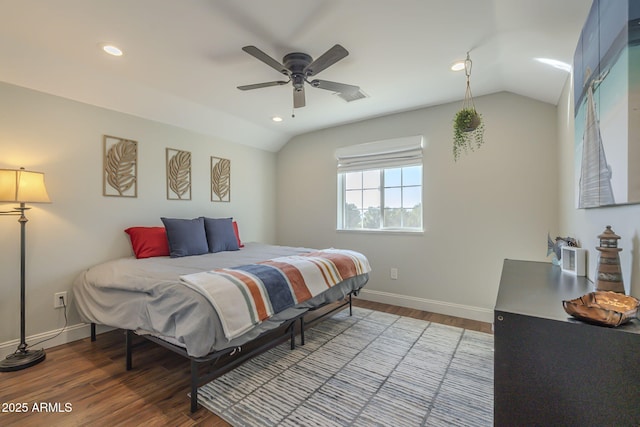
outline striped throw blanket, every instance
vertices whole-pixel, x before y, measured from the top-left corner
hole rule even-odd
[[[258,263],[191,274],[180,276],[181,282],[205,296],[216,310],[220,318],[226,338],[230,340],[242,334],[269,317],[287,308],[305,301],[335,285],[351,277],[370,272],[371,268],[366,257],[356,251],[333,249],[327,249],[320,251],[293,256],[276,258]]]

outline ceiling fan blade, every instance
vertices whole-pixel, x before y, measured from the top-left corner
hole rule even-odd
[[[305,68],[304,72],[306,76],[312,76],[319,73],[330,66],[334,64],[345,57],[349,54],[345,48],[338,44],[336,44],[326,52],[310,64]]]
[[[299,89],[295,88],[293,90],[293,98],[294,108],[300,108],[306,106],[304,87],[303,87]]]
[[[241,90],[249,90],[267,87],[282,85],[289,83],[288,81],[271,81],[273,82],[268,82],[255,84],[239,86],[237,88]]]
[[[265,53],[261,50],[254,46],[244,46],[242,50],[268,65],[283,74],[288,74],[288,71],[285,66],[270,56]]]
[[[351,85],[335,82],[323,80],[314,79],[313,81],[309,82],[312,86],[318,88],[327,90],[339,93],[352,93],[360,91],[360,88],[357,86]]]

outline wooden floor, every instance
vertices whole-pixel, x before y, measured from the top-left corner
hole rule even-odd
[[[202,407],[191,415],[187,394],[189,387],[189,361],[155,344],[145,341],[134,353],[134,370],[125,371],[123,331],[112,331],[99,335],[96,342],[90,342],[89,338],[48,349],[46,360],[38,365],[21,371],[0,374],[0,426],[140,426],[229,426],[226,422]],[[353,305],[488,333],[492,333],[491,324],[355,299]]]

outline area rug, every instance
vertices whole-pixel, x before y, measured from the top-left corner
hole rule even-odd
[[[257,357],[219,378],[199,388],[198,402],[234,426],[324,426],[480,426],[493,424],[493,335],[391,314],[355,307],[352,318],[344,310],[306,331],[306,344],[291,351],[287,342]]]

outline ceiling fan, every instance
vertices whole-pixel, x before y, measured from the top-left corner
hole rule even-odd
[[[254,46],[244,46],[242,50],[268,65],[288,77],[288,81],[283,80],[247,85],[237,87],[241,90],[251,90],[266,87],[284,85],[292,81],[293,89],[293,100],[294,108],[304,107],[306,105],[304,87],[305,82],[313,87],[328,90],[334,92],[339,96],[349,102],[366,97],[357,86],[317,79],[309,80],[309,79],[350,54],[342,45],[336,44],[326,52],[314,61],[312,57],[306,53],[294,52],[285,55],[281,63]]]

